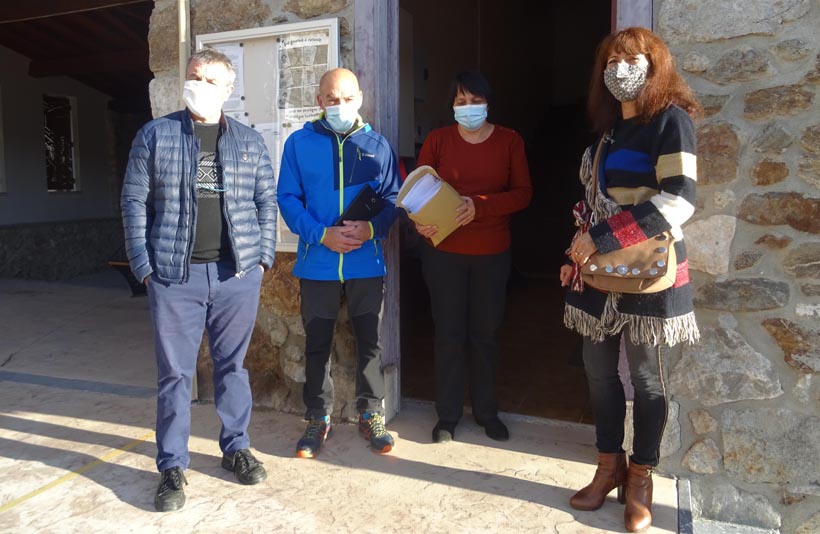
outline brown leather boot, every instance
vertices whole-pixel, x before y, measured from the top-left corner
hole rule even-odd
[[[626,505],[624,513],[625,528],[629,532],[643,532],[651,526],[652,520],[651,511],[653,487],[652,475],[653,467],[630,462],[627,473],[626,490]]]
[[[598,466],[592,482],[572,496],[570,500],[570,505],[577,510],[590,511],[599,509],[603,504],[608,494],[614,489],[618,488],[618,501],[624,504],[624,487],[627,470],[626,457],[624,453],[598,453]]]

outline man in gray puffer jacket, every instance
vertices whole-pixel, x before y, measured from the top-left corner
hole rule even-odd
[[[273,266],[277,211],[274,178],[268,151],[259,133],[222,114],[222,106],[232,91],[235,72],[228,57],[218,51],[207,49],[195,53],[189,61],[183,97],[188,108],[148,122],[138,133],[132,145],[121,198],[126,248],[132,272],[147,285],[154,331],[158,376],[156,437],[158,451],[156,463],[161,474],[154,501],[157,511],[179,510],[185,503],[183,470],[189,465],[190,406],[191,390],[203,330],[207,330],[213,360],[216,410],[223,424],[218,441],[223,454],[222,467],[235,473],[242,484],[256,484],[266,479],[266,471],[249,450],[248,427],[252,404],[248,375],[243,363],[255,322],[263,272]]]

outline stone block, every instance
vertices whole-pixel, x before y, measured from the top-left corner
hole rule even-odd
[[[708,218],[695,221],[687,224],[684,230],[685,241],[687,246],[687,255],[690,269],[697,270],[711,274],[723,274],[729,271],[730,251],[736,228],[736,218],[728,215],[715,215]]]
[[[765,152],[777,154],[783,153],[792,144],[794,140],[791,134],[787,131],[779,123],[771,122],[765,126],[763,130],[753,139],[752,144],[756,152]]]
[[[711,519],[735,525],[736,530],[741,525],[760,528],[779,528],[782,520],[781,515],[765,496],[748,492],[725,483],[720,483],[710,488],[703,489],[696,498],[701,510],[702,515]],[[740,532],[744,532],[741,527]]]
[[[761,324],[775,340],[783,352],[786,363],[790,366],[805,373],[815,373],[820,372],[820,331],[815,328],[804,326],[782,318],[767,318]]]
[[[737,278],[721,281],[715,281],[705,284],[698,290],[695,300],[695,304],[701,307],[718,310],[740,312],[747,312],[781,308],[789,302],[790,290],[788,283],[765,278]]]
[[[718,427],[717,421],[707,410],[701,409],[697,409],[689,412],[689,416],[694,432],[699,435],[707,434],[716,431]]]
[[[760,225],[787,225],[799,231],[816,234],[820,233],[820,198],[809,197],[796,192],[767,192],[769,193],[750,194],[742,201],[737,217],[747,222]]]
[[[812,109],[815,92],[801,85],[789,85],[757,90],[746,94],[744,101],[744,114],[751,119],[762,119],[774,116],[795,116]]]
[[[784,22],[796,20],[808,13],[811,7],[811,0],[746,0],[741,3],[705,2],[690,0],[666,0],[661,3],[657,16],[659,33],[670,43],[696,42],[710,42],[753,34],[772,35],[781,28]]]
[[[719,58],[707,71],[706,78],[720,84],[731,84],[764,78],[772,74],[773,70],[765,53],[755,48],[731,50]]]
[[[673,395],[695,400],[705,406],[713,406],[743,400],[758,400],[775,398],[783,394],[779,377],[770,360],[753,348],[737,331],[723,327],[702,327],[700,344],[684,347],[682,357],[673,368],[669,377],[670,391]]]
[[[758,408],[739,410],[727,410],[723,412],[721,420],[724,455],[724,466],[727,472],[747,482],[803,485],[813,483],[820,472],[820,416],[799,413],[785,409]]]
[[[760,259],[764,255],[758,251],[745,251],[735,257],[734,266],[735,270],[741,270],[746,269],[755,265]]]
[[[695,442],[685,454],[682,460],[682,465],[689,470],[695,473],[702,474],[711,474],[718,473],[721,469],[722,457],[719,449],[716,443],[710,438],[706,438]]]
[[[804,58],[810,53],[810,47],[803,39],[789,39],[783,41],[772,47],[772,51],[780,58],[789,61],[796,61]]]
[[[732,126],[726,123],[716,123],[703,126],[697,129],[698,157],[697,179],[699,185],[706,185],[723,184],[736,179],[739,156],[739,148],[740,144],[737,134]]]
[[[772,250],[777,250],[785,248],[792,242],[792,238],[785,235],[781,235],[765,234],[756,240],[754,244],[760,244]]]
[[[784,181],[789,176],[789,169],[785,162],[780,161],[776,161],[766,158],[756,164],[751,173],[751,180],[754,185],[761,186],[765,186],[770,185]]]
[[[340,12],[348,6],[348,0],[288,0],[283,7],[284,11],[292,13],[301,19],[309,19],[321,16],[325,16]]]
[[[808,278],[820,280],[820,241],[813,241],[815,242],[802,243],[788,254],[783,263],[784,270],[789,274],[797,278]]]

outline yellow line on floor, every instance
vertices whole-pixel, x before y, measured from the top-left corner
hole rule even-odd
[[[0,513],[3,513],[24,502],[43,493],[60,484],[68,481],[88,471],[93,468],[114,458],[136,447],[154,436],[153,431],[119,448],[115,449],[93,461],[72,471],[61,477],[25,495],[4,504],[0,508]]]

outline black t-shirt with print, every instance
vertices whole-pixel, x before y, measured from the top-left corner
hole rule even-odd
[[[224,214],[224,199],[225,183],[217,148],[220,131],[220,124],[194,123],[195,133],[200,140],[199,161],[197,175],[197,208],[196,231],[191,263],[207,263],[232,259],[227,223]]]

